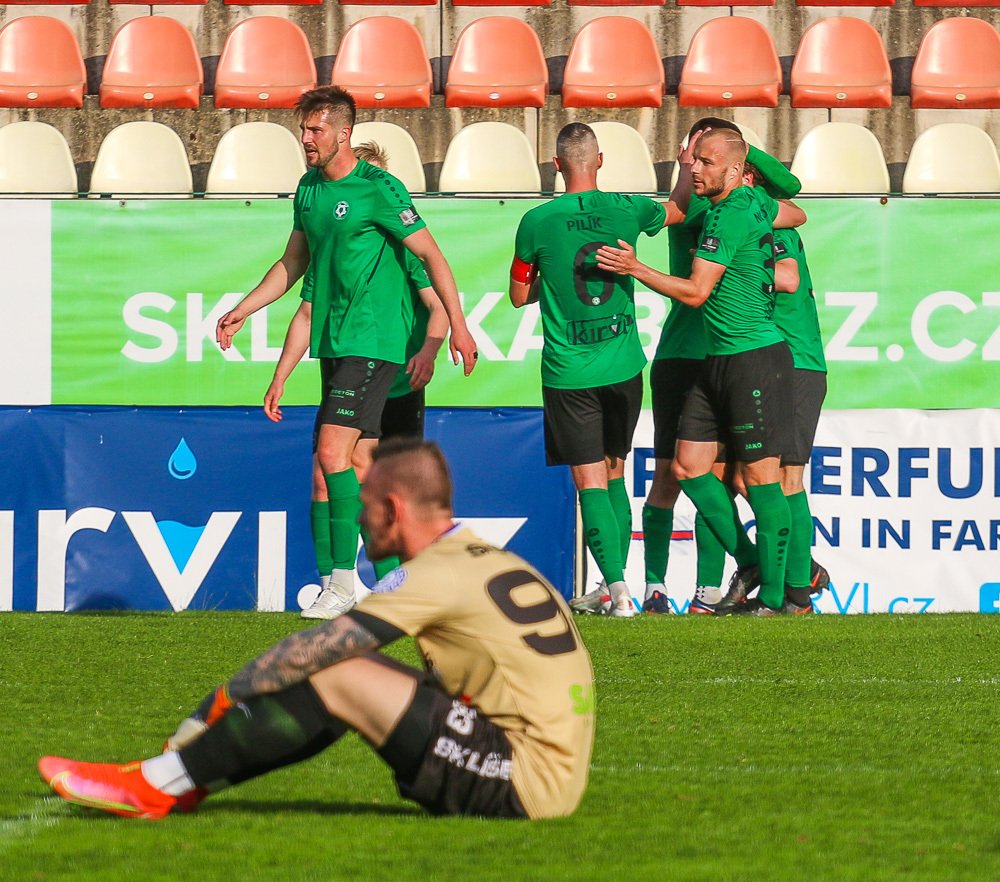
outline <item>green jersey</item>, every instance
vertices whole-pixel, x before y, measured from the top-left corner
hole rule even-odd
[[[544,340],[541,359],[542,382],[545,387],[567,389],[595,388],[629,380],[641,371],[646,361],[636,325],[633,278],[598,270],[594,253],[605,244],[616,246],[619,238],[635,246],[640,231],[652,236],[663,226],[665,207],[646,197],[593,190],[580,193],[564,194],[525,213],[516,233],[515,256],[524,262],[538,265],[540,276],[540,305]]]
[[[725,271],[702,307],[710,355],[729,355],[764,347],[784,341],[772,318],[774,306],[774,257],[772,224],[779,206],[763,189],[743,186],[736,189],[710,210],[705,220],[702,239],[695,256],[723,266]]]
[[[303,295],[313,303],[310,350],[314,357],[358,356],[403,363],[407,332],[400,303],[407,288],[402,239],[426,226],[415,211],[406,188],[393,175],[360,160],[350,174],[339,180],[329,181],[315,168],[301,178],[294,198],[293,229],[306,233],[311,258]]]
[[[677,358],[704,359],[707,353],[707,346],[703,318],[700,310],[670,298],[670,310],[664,322],[654,359]],[[711,204],[707,198],[692,195],[684,221],[667,227],[669,263],[669,271],[671,275],[687,278],[691,275],[694,253],[701,237],[703,223]]]
[[[799,287],[795,293],[777,292],[773,318],[779,330],[789,345],[795,368],[823,372],[827,370],[814,292],[801,238],[795,229],[780,229],[774,231],[775,262],[794,258],[798,265],[799,277]]]
[[[397,398],[409,394],[413,391],[410,385],[410,375],[406,373],[406,366],[411,358],[421,349],[425,341],[430,312],[418,293],[420,289],[432,287],[423,264],[415,255],[407,251],[405,255],[408,284],[408,289],[402,299],[403,316],[409,331],[404,354],[405,358],[388,393],[388,398]]]

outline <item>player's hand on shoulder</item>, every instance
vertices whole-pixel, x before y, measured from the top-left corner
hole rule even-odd
[[[620,274],[629,274],[634,271],[637,265],[634,248],[624,240],[619,239],[617,248],[609,245],[605,245],[598,249],[595,255],[598,267],[603,270]]]

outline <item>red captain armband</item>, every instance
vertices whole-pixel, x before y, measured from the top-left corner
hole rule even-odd
[[[538,273],[538,269],[536,265],[532,263],[528,263],[515,256],[511,265],[510,274],[511,278],[515,281],[522,284],[532,284],[536,278]]]

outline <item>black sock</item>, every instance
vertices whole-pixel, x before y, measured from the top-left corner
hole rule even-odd
[[[180,751],[180,757],[194,784],[213,791],[252,778],[281,767],[309,758],[332,744],[347,731],[348,726],[328,712],[310,683],[303,682],[280,692],[253,698],[232,708],[223,718],[192,744]]]
[[[785,585],[785,598],[791,601],[800,607],[811,605],[811,589],[808,587],[800,588],[796,588]]]

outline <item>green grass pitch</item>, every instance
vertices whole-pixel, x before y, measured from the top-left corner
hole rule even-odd
[[[598,734],[587,795],[575,817],[534,823],[431,818],[397,797],[388,771],[354,735],[313,760],[219,794],[193,815],[143,823],[88,813],[50,796],[34,770],[38,756],[53,752],[90,760],[131,760],[157,752],[164,738],[206,692],[261,650],[304,623],[288,614],[217,613],[86,615],[5,614],[0,620],[0,880],[464,880],[710,880],[716,882],[927,880],[998,880],[1000,868],[1000,615],[865,616],[754,620],[646,616],[636,620],[576,619],[592,654],[598,686]],[[410,663],[417,657],[408,643],[395,652]]]

